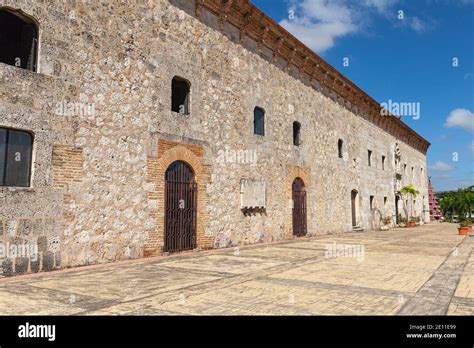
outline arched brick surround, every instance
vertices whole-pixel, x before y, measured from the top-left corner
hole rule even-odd
[[[292,185],[294,180],[299,177],[303,180],[305,187],[307,191],[307,206],[309,207],[311,204],[309,193],[310,179],[309,169],[304,167],[300,167],[291,165],[288,165],[287,170],[287,195],[288,207],[286,216],[285,239],[292,239],[293,237],[292,209],[292,204],[291,206],[292,198]],[[308,222],[308,228],[310,225]],[[307,208],[307,213],[309,210]]]
[[[213,238],[205,236],[205,230],[209,221],[208,217],[207,208],[209,202],[206,187],[210,180],[210,170],[209,166],[205,165],[203,156],[204,152],[203,148],[197,145],[183,144],[165,140],[158,140],[158,157],[148,157],[148,178],[150,182],[154,183],[154,190],[149,193],[149,201],[150,213],[154,218],[156,222],[155,228],[148,231],[149,237],[144,247],[144,257],[151,256],[160,255],[162,251],[164,239],[164,219],[165,213],[164,209],[165,195],[165,173],[170,164],[177,160],[185,162],[193,169],[198,187],[197,220],[197,242],[198,248],[205,249],[213,248]]]

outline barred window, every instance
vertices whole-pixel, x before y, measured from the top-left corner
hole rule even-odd
[[[29,132],[5,128],[0,128],[0,186],[23,187],[28,187],[30,184],[33,137]]]

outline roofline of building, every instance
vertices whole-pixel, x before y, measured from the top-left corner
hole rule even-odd
[[[328,96],[356,114],[374,124],[425,155],[430,145],[428,141],[394,115],[383,115],[381,105],[350,80],[254,5],[248,0],[168,0],[174,5],[184,10],[208,26],[227,36],[236,43],[257,54],[299,80]]]

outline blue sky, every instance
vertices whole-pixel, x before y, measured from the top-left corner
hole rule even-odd
[[[432,144],[427,155],[429,173],[436,191],[456,189],[474,184],[474,0],[266,0],[252,0],[254,4],[279,23],[379,102],[418,103],[420,113],[402,117],[404,121]]]

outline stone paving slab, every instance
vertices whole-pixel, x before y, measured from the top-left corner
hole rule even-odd
[[[429,280],[419,289],[414,297],[404,305],[398,314],[409,315],[413,314],[420,315],[427,314],[438,315],[442,315],[449,311],[449,307],[454,294],[459,286],[460,280],[464,272],[467,261],[471,254],[474,243],[474,239],[467,237],[463,242],[458,244],[439,267],[433,273]],[[459,296],[462,297],[462,289]],[[471,287],[467,286],[468,290]]]
[[[199,262],[189,259],[177,260],[164,263],[167,267],[175,267],[187,269],[191,271],[198,270],[205,270],[217,272],[225,272],[235,274],[240,274],[267,268],[273,266],[283,263],[281,261],[275,260],[272,261],[260,258],[238,256],[232,255],[207,255],[199,258]]]
[[[286,285],[270,283],[263,281],[250,281],[245,283],[192,297],[183,301],[175,300],[164,304],[163,308],[182,313],[212,315],[332,315],[340,314],[355,315],[371,314],[374,307],[379,309],[380,314],[394,314],[401,306],[396,297],[382,296],[367,293],[363,294],[334,289],[315,288],[310,291],[304,287],[297,287],[291,284]]]
[[[449,315],[464,315],[473,316],[474,314],[474,299],[470,299],[455,297],[453,297],[449,305],[447,313]]]
[[[443,257],[447,254],[452,251],[452,247],[443,247],[427,245],[412,246],[393,244],[385,244],[381,245],[380,244],[366,247],[367,252],[375,251],[380,253],[401,254],[411,254],[431,256],[438,256]]]
[[[393,262],[388,265],[387,264],[381,265],[377,263],[364,261],[359,263],[353,260],[346,260],[342,261],[338,259],[337,260],[299,267],[287,271],[280,274],[273,275],[273,277],[289,279],[298,279],[343,285],[347,285],[379,289],[383,289],[406,292],[416,292],[431,275],[431,271],[421,269],[417,271],[410,271],[409,267],[402,263],[398,263]]]
[[[430,224],[410,229],[394,229],[387,231],[354,233],[303,238],[285,242],[202,252],[195,252],[164,257],[74,269],[51,274],[38,274],[0,280],[0,315],[22,314],[109,315],[238,315],[365,315],[430,314],[473,315],[474,307],[474,238],[459,236],[454,224]],[[348,256],[326,257],[326,247],[334,245],[363,246],[363,253]]]
[[[69,295],[84,296],[90,296],[92,293],[95,298],[104,299],[126,301],[135,299],[155,293],[166,291],[173,291],[179,288],[203,282],[208,282],[218,278],[212,275],[200,275],[198,277],[187,270],[175,269],[164,267],[155,267],[146,264],[139,268],[129,267],[123,269],[115,267],[113,270],[99,271],[78,275],[72,273],[61,277],[56,276],[43,280],[38,280],[29,284],[31,288],[40,289],[59,289],[63,292]],[[0,300],[0,314],[2,311],[2,306]]]
[[[282,261],[282,262],[295,261],[303,259],[319,257],[324,258],[325,249],[316,250],[308,248],[294,248],[283,246],[277,246],[279,247],[266,248],[235,250],[229,251],[228,255],[235,255],[237,252],[240,257],[266,259]]]

